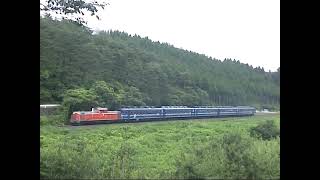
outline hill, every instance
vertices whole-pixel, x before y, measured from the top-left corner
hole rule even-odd
[[[275,72],[265,72],[261,67],[255,68],[236,60],[226,59],[222,61],[205,55],[177,48],[169,44],[156,42],[136,35],[130,35],[124,32],[113,31],[93,33],[89,28],[67,21],[59,21],[40,17],[40,103],[59,103],[74,100],[79,96],[88,101],[114,109],[124,105],[147,105],[151,106],[170,105],[250,105],[258,108],[262,107],[278,109],[280,96],[280,68]]]

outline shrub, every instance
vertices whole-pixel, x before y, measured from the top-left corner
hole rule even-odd
[[[64,123],[63,116],[61,115],[51,115],[47,116],[40,116],[40,126],[49,125],[63,125]]]
[[[250,149],[252,145],[251,141],[241,136],[241,134],[235,133],[231,133],[223,136],[222,141],[222,148],[223,148],[227,163],[226,166],[229,172],[225,175],[229,178],[245,178],[254,179],[258,178],[260,170],[256,167],[256,163],[250,156]]]
[[[271,120],[269,120],[267,121],[262,123],[257,126],[250,129],[250,134],[252,137],[256,137],[261,138],[264,140],[269,140],[275,138],[280,135],[280,131],[275,124],[275,122]]]
[[[208,143],[196,147],[188,153],[182,153],[182,155],[176,159],[176,177],[186,179],[200,179],[204,178],[215,179],[260,179],[262,170],[257,166],[257,162],[251,157],[251,153],[252,143],[249,138],[243,136],[239,133],[229,133],[220,138],[212,138]]]

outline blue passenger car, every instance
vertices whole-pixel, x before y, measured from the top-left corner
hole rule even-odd
[[[119,111],[121,111],[121,116],[122,120],[127,121],[139,120],[152,119],[158,119],[162,118],[162,108],[123,108]]]
[[[225,106],[215,107],[179,107],[175,106],[175,107],[164,106],[160,108],[123,108],[119,111],[121,111],[121,115],[122,121],[128,122],[135,121],[155,120],[159,120],[177,118],[190,118],[211,117],[237,116],[243,116],[254,115],[255,111],[255,108],[251,107],[242,106],[236,107]]]

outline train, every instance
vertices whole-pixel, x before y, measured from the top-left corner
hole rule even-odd
[[[148,107],[126,108],[122,108],[118,111],[109,111],[108,108],[99,108],[101,107],[94,108],[90,111],[81,111],[73,112],[71,116],[70,121],[71,125],[93,124],[104,123],[119,123],[130,122],[153,121],[167,120],[178,119],[187,119],[206,118],[238,116],[253,116],[257,110],[253,107],[247,106],[219,106],[213,107],[207,106],[203,107],[171,106],[163,106],[161,107]]]

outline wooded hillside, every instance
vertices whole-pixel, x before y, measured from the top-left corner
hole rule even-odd
[[[79,97],[98,105],[102,105],[114,109],[126,105],[147,105],[151,106],[170,105],[249,105],[257,107],[279,108],[280,92],[280,68],[275,72],[265,72],[263,68],[254,68],[247,64],[243,64],[236,60],[226,59],[222,61],[193,52],[177,48],[166,43],[154,42],[147,38],[143,38],[137,35],[130,35],[123,32],[113,31],[94,33],[86,27],[67,21],[57,21],[47,17],[45,18],[40,17],[40,103],[60,103],[74,100]],[[190,34],[191,37],[197,34]]]

